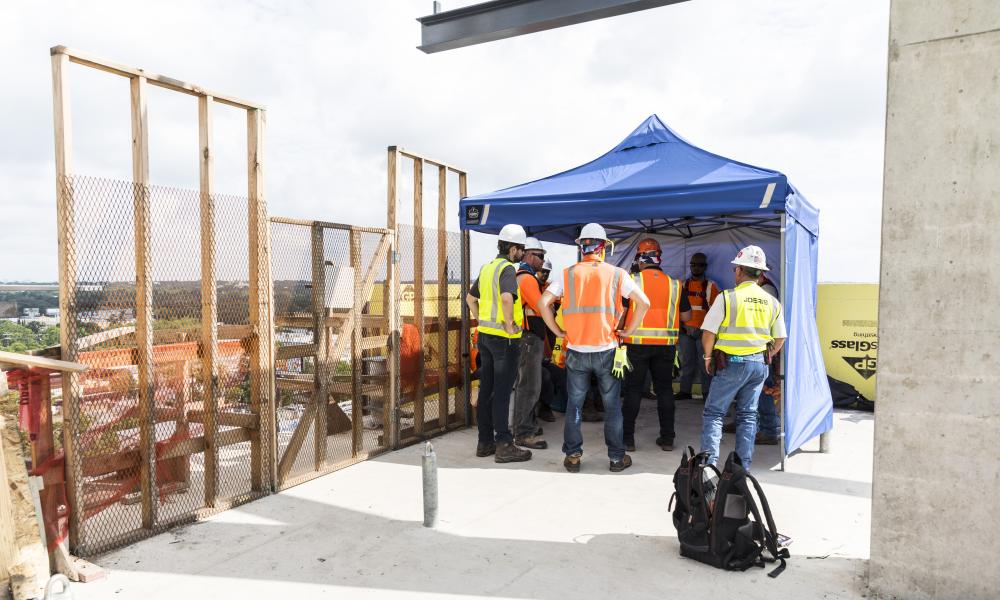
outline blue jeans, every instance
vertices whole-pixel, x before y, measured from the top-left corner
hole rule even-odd
[[[777,408],[773,397],[762,392],[758,400],[758,414],[759,424],[758,431],[767,436],[776,437],[780,435],[780,420]],[[765,386],[773,386],[773,379],[769,376],[765,381]]]
[[[713,377],[710,391],[705,403],[703,414],[703,426],[701,440],[701,452],[709,452],[709,460],[713,465],[717,462],[722,434],[723,419],[730,405],[735,401],[736,405],[736,452],[749,472],[753,453],[757,422],[757,409],[758,399],[768,372],[768,366],[761,362],[729,362],[727,366]]]
[[[591,375],[596,376],[604,407],[604,433],[610,459],[614,461],[621,460],[625,454],[625,447],[623,441],[623,420],[620,393],[621,380],[611,374],[615,350],[587,353],[580,352],[569,349],[566,356],[567,392],[567,404],[562,451],[567,455],[582,454],[581,411],[590,385]]]

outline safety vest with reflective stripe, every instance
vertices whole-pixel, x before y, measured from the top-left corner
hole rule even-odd
[[[597,260],[585,260],[568,268],[564,273],[564,286],[562,310],[565,324],[567,346],[604,346],[616,342],[615,328],[622,312],[621,297],[622,282],[629,274],[622,269]]]
[[[646,345],[676,345],[680,324],[680,316],[679,303],[682,292],[681,283],[671,278],[659,269],[647,268],[631,276],[650,301],[650,307],[634,336],[624,338],[626,343]]]
[[[734,289],[724,291],[719,301],[724,302],[725,315],[718,331],[715,347],[726,354],[742,356],[762,352],[773,339],[770,332],[773,324],[780,315],[780,309],[777,300],[763,290],[754,282],[744,282]]]
[[[712,281],[707,279],[703,280],[687,279],[684,283],[684,289],[687,294],[691,308],[691,318],[683,323],[686,325],[695,328],[701,328],[705,316],[709,308],[720,292],[718,286]]]
[[[516,267],[504,257],[498,257],[483,266],[479,274],[478,283],[480,295],[479,301],[478,332],[507,338],[516,339],[522,336],[520,329],[514,334],[507,333],[503,327],[504,319],[500,296],[500,276],[504,269]],[[515,325],[523,323],[523,311],[519,294],[514,296],[513,311],[513,318]]]

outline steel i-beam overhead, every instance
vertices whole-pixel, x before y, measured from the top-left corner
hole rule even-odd
[[[421,23],[422,43],[418,48],[428,54],[517,36],[678,3],[686,0],[493,0],[422,17],[417,19]]]

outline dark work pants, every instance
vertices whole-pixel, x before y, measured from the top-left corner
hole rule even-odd
[[[675,410],[672,388],[672,373],[675,351],[675,345],[649,345],[627,344],[628,361],[632,367],[625,375],[625,390],[623,406],[624,428],[624,441],[634,443],[635,423],[639,411],[642,393],[645,386],[647,373],[651,374],[654,390],[657,400],[657,409],[659,420],[659,436],[672,441],[675,436],[674,426]]]
[[[508,420],[511,394],[517,374],[520,339],[510,339],[480,332],[478,336],[478,348],[481,359],[479,394],[476,412],[480,443],[511,442],[512,438]]]

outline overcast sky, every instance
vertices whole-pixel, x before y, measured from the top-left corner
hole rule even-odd
[[[328,2],[183,0],[168,2],[8,2],[0,4],[0,61],[5,77],[0,114],[0,280],[55,280],[57,271],[49,46],[64,45],[265,104],[267,109],[265,170],[270,214],[367,225],[385,225],[385,147],[399,145],[468,169],[470,194],[486,192],[565,170],[606,152],[653,112],[686,139],[715,153],[783,172],[821,210],[820,281],[874,281],[878,279],[888,17],[888,0],[700,0],[428,56],[419,51],[419,17],[431,11],[431,1]],[[71,70],[75,173],[129,180],[131,171],[127,80],[74,65]],[[198,188],[196,99],[154,88],[149,97],[151,180],[159,185]],[[218,191],[245,195],[245,124],[238,111],[222,107],[216,111],[217,183]],[[471,3],[443,1],[445,9]]]

